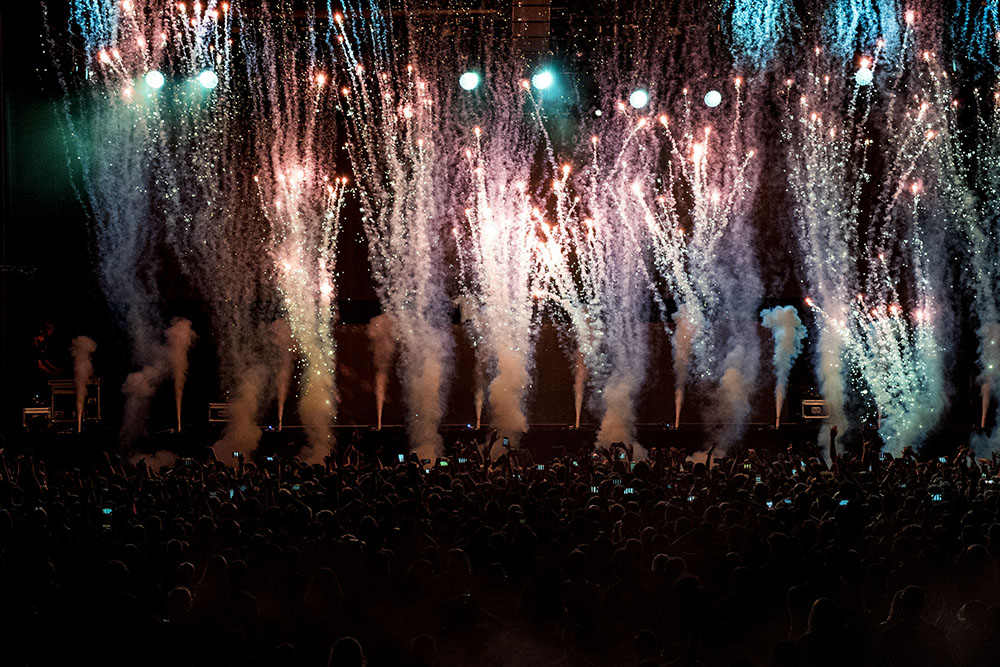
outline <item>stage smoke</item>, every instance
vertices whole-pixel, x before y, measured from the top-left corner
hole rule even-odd
[[[825,326],[820,330],[819,343],[819,352],[816,363],[816,370],[819,377],[821,392],[827,407],[829,415],[820,432],[818,444],[824,458],[828,458],[828,447],[830,427],[836,425],[840,434],[844,435],[848,425],[844,410],[844,340],[839,330],[833,327]]]
[[[687,379],[690,367],[693,339],[696,333],[695,325],[688,316],[687,308],[683,304],[672,316],[675,326],[671,338],[675,387],[675,427],[680,427],[680,416],[685,394]]]
[[[174,394],[176,413],[177,432],[181,432],[181,415],[182,397],[188,369],[188,354],[190,349],[197,337],[191,326],[191,322],[184,318],[174,318],[165,333],[168,361],[174,384]]]
[[[271,339],[278,351],[277,366],[275,373],[277,396],[278,431],[282,431],[284,410],[290,389],[295,357],[295,346],[291,329],[287,321],[283,319],[279,319],[272,322],[271,327]]]
[[[443,390],[444,368],[440,352],[433,349],[435,347],[433,339],[427,339],[425,351],[418,351],[415,346],[411,347],[407,356],[416,357],[407,359],[404,365],[407,369],[407,405],[411,411],[408,423],[411,446],[421,459],[429,459],[433,461],[443,454],[443,439],[438,431],[443,413]]]
[[[247,455],[257,448],[261,434],[261,430],[256,421],[262,389],[265,383],[266,373],[264,366],[257,366],[246,370],[236,389],[236,394],[229,407],[231,419],[227,424],[221,439],[213,445],[217,459],[228,465],[233,459],[232,454],[237,451]]]
[[[716,401],[720,409],[717,419],[721,424],[716,435],[716,442],[723,453],[727,453],[732,444],[743,432],[750,413],[749,392],[756,378],[756,364],[741,345],[737,345],[727,355],[723,363],[724,368],[717,391]]]
[[[164,450],[160,450],[151,455],[137,452],[132,454],[129,458],[129,464],[136,465],[141,461],[145,461],[147,467],[152,471],[157,473],[164,467],[172,467],[176,463],[178,456],[173,452]]]
[[[166,375],[166,364],[161,356],[157,361],[127,375],[122,391],[125,399],[124,406],[123,421],[120,434],[122,442],[127,446],[133,444],[138,437],[146,433],[149,406],[158,386],[164,379]]]
[[[583,404],[586,380],[587,378],[587,371],[584,354],[577,348],[574,359],[574,396],[575,418],[574,428],[579,429]]]
[[[373,356],[373,362],[375,374],[375,390],[377,425],[379,431],[382,427],[382,416],[389,376],[396,353],[396,341],[394,337],[392,317],[387,314],[381,314],[371,319],[366,328]]]
[[[990,322],[982,325],[977,332],[980,341],[979,350],[979,360],[981,371],[979,378],[981,385],[982,408],[981,415],[981,429],[986,427],[991,397],[1000,391],[998,380],[1000,380],[1000,323]]]
[[[71,342],[71,352],[73,361],[77,422],[77,433],[81,432],[88,384],[93,381],[93,374],[92,356],[97,347],[96,342],[86,336],[78,336]]]
[[[796,309],[792,306],[776,307],[761,311],[762,324],[773,332],[774,350],[773,360],[776,378],[775,399],[775,427],[780,426],[780,416],[787,389],[788,379],[793,363],[802,350],[802,340],[808,335],[799,317]]]
[[[635,400],[641,381],[622,373],[609,379],[603,390],[605,411],[597,436],[597,443],[607,446],[615,443],[630,444],[634,446],[633,460],[637,461],[646,459],[647,451],[636,442],[635,425]]]
[[[523,354],[519,353],[514,345],[500,347],[497,351],[497,372],[488,389],[491,423],[501,435],[509,436],[512,445],[516,446],[528,428],[527,419],[523,407],[525,393],[530,381],[528,370],[528,363]]]

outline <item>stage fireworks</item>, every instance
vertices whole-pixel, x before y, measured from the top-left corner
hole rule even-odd
[[[60,66],[72,170],[93,221],[100,283],[132,347],[123,429],[126,440],[143,432],[156,388],[171,376],[178,431],[192,330],[185,319],[161,334],[174,312],[162,302],[160,269],[176,264],[205,300],[206,326],[198,331],[217,350],[219,383],[235,414],[221,448],[250,451],[258,439],[257,416],[273,379],[280,430],[295,387],[314,462],[328,453],[337,416],[337,310],[342,220],[355,196],[381,314],[367,327],[374,358],[375,418],[379,428],[396,357],[410,444],[425,459],[442,454],[441,424],[453,365],[452,305],[458,295],[475,355],[475,378],[465,378],[477,418],[516,442],[528,429],[540,324],[555,323],[571,360],[576,428],[585,403],[599,422],[598,443],[636,443],[636,409],[649,376],[651,319],[670,335],[675,426],[691,390],[710,398],[682,414],[718,423],[711,437],[724,448],[736,440],[749,419],[761,359],[757,315],[774,336],[775,425],[779,425],[791,369],[807,334],[793,306],[759,312],[765,284],[770,286],[757,208],[765,160],[787,177],[787,216],[767,223],[791,234],[792,273],[817,320],[809,338],[818,387],[840,432],[877,415],[882,439],[894,452],[922,442],[948,409],[945,386],[962,326],[962,293],[934,256],[961,257],[978,343],[983,429],[1000,388],[997,205],[1000,118],[977,98],[976,150],[964,152],[952,82],[934,53],[945,31],[914,3],[874,0],[826,3],[806,27],[789,1],[728,0],[710,23],[694,25],[679,46],[652,4],[635,12],[642,29],[613,44],[594,47],[588,72],[562,73],[554,63],[528,70],[520,52],[490,36],[436,30],[416,12],[372,0],[346,0],[340,12],[322,3],[240,3],[76,0],[71,3],[72,36],[80,48]],[[972,61],[995,59],[996,3],[957,3],[952,38],[969,42]],[[767,105],[780,109],[779,140],[770,135]],[[78,379],[86,375],[87,348],[74,349]],[[730,53],[734,64],[699,55],[703,40],[712,54]]]

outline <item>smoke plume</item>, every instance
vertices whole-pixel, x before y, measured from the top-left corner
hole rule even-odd
[[[227,423],[221,439],[213,445],[217,459],[227,463],[231,461],[233,452],[247,454],[255,450],[260,440],[261,430],[256,421],[260,400],[265,383],[266,373],[264,366],[256,366],[247,370],[243,375],[237,387],[235,396],[230,405],[229,412],[232,420]]]
[[[382,418],[383,410],[389,378],[396,352],[396,341],[393,332],[394,328],[391,316],[387,314],[382,314],[372,318],[366,328],[373,357],[373,362],[375,374],[375,388],[377,427],[380,431],[382,425]]]
[[[181,411],[183,391],[187,376],[188,366],[188,354],[190,349],[197,337],[188,319],[178,317],[171,320],[171,326],[165,331],[167,359],[173,379],[176,414],[177,431],[181,432]]]
[[[282,431],[284,409],[290,389],[294,365],[295,349],[291,328],[286,320],[279,319],[272,322],[271,327],[272,340],[278,351],[278,360],[275,378],[277,393],[278,431]]]
[[[782,407],[785,399],[790,371],[795,360],[802,350],[802,342],[807,333],[794,306],[779,306],[761,311],[762,325],[771,330],[774,340],[774,349],[773,360],[776,378],[775,399],[775,426],[779,426]]]
[[[71,352],[73,361],[77,422],[77,432],[81,432],[87,390],[87,386],[93,379],[94,375],[92,361],[92,356],[97,347],[96,342],[86,336],[77,336],[71,343]]]
[[[672,316],[675,326],[671,339],[675,385],[675,427],[680,426],[680,415],[684,399],[687,380],[690,367],[693,341],[696,331],[695,326],[688,315],[686,306],[682,305]]]

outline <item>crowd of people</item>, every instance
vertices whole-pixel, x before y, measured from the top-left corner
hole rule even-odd
[[[5,666],[97,664],[306,666],[415,665],[748,665],[784,667],[815,665],[986,665],[1000,657],[1000,521],[998,464],[962,449],[953,458],[922,460],[909,451],[892,458],[869,448],[853,455],[795,449],[686,455],[675,449],[655,449],[641,462],[629,446],[582,450],[542,462],[526,450],[507,449],[494,433],[483,442],[458,443],[436,462],[363,450],[351,441],[317,465],[275,455],[223,461],[179,458],[170,465],[106,454],[89,466],[69,466],[26,453],[0,452],[0,645]]]

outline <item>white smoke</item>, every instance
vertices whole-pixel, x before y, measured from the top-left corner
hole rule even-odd
[[[776,378],[775,399],[775,426],[779,425],[782,407],[785,399],[790,371],[795,360],[802,350],[802,342],[807,333],[794,306],[778,306],[773,308],[761,311],[762,325],[771,330],[774,340],[774,349],[773,360]]]
[[[634,444],[633,460],[642,460],[646,458],[647,451],[636,442],[635,421],[635,403],[642,380],[628,373],[614,373],[605,385],[603,390],[604,406],[605,410],[597,436],[597,442],[605,446],[616,443]]]
[[[716,418],[721,424],[716,435],[718,447],[726,453],[734,442],[743,432],[750,414],[749,394],[756,381],[757,365],[755,357],[747,352],[742,345],[736,345],[727,355],[723,364],[724,369],[716,393],[716,403],[719,413]]]
[[[585,388],[587,377],[587,369],[585,361],[585,357],[581,350],[577,349],[575,356],[574,375],[574,388],[575,428],[579,430],[584,397]]]
[[[1000,323],[991,322],[982,324],[977,332],[979,339],[979,362],[981,371],[978,380],[981,385],[982,408],[981,415],[981,428],[985,428],[989,410],[990,401],[992,397],[1000,396]]]
[[[683,304],[672,316],[675,325],[671,340],[675,386],[675,427],[680,426],[680,414],[682,409],[691,361],[693,341],[697,332],[695,324],[689,317],[687,307]]]
[[[191,323],[187,318],[173,318],[170,327],[165,331],[167,359],[173,379],[176,414],[177,432],[181,431],[181,409],[183,392],[188,370],[188,354],[191,347],[197,338],[197,334],[193,331]]]
[[[275,381],[277,392],[278,430],[282,431],[284,410],[290,389],[295,359],[295,348],[291,328],[285,319],[279,319],[272,322],[271,327],[271,339],[278,351],[277,366],[275,373]]]
[[[366,328],[373,356],[373,362],[375,374],[375,389],[377,424],[377,428],[381,430],[383,409],[389,378],[396,352],[396,341],[393,332],[394,328],[391,316],[387,314],[382,314],[372,318]]]
[[[77,422],[77,432],[81,432],[87,389],[87,385],[93,381],[94,374],[92,362],[92,356],[97,347],[97,343],[87,336],[77,336],[71,343],[71,352],[73,361]]]
[[[528,362],[522,350],[518,350],[514,345],[497,349],[497,372],[488,389],[491,423],[503,435],[510,437],[512,443],[517,443],[528,428],[527,418],[524,411],[524,397],[530,381]]]
[[[234,451],[246,454],[255,450],[260,440],[261,430],[256,421],[261,397],[266,381],[266,371],[264,366],[254,366],[245,371],[237,386],[234,399],[230,402],[229,411],[231,419],[226,425],[221,439],[213,445],[217,460],[231,462]]]

